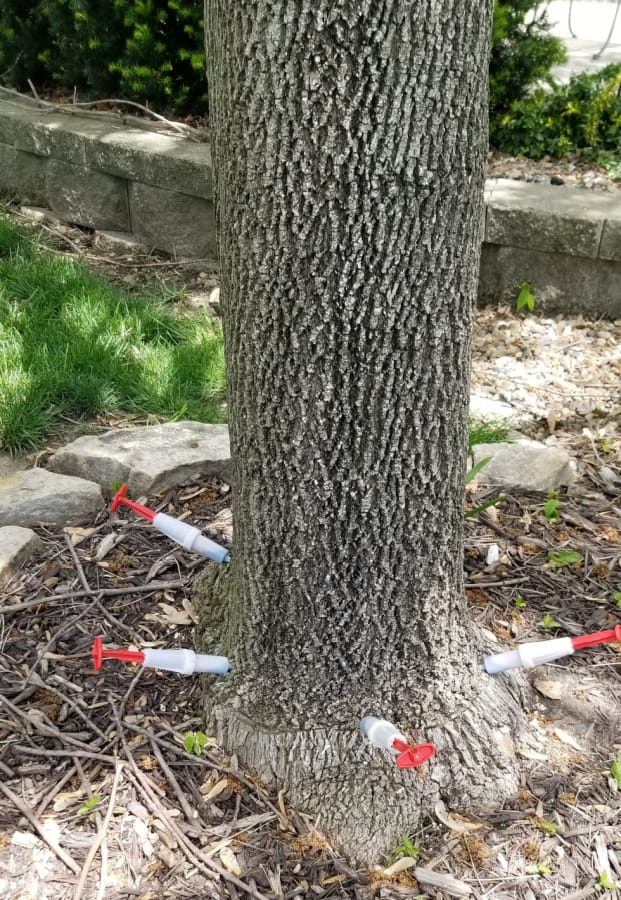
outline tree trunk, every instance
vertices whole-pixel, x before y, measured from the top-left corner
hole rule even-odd
[[[464,603],[462,541],[471,337],[481,236],[491,0],[245,0],[241,4],[206,0],[206,32],[232,451],[234,459],[234,553],[229,570],[203,583],[201,608],[209,646],[219,645],[233,659],[234,673],[207,700],[224,744],[265,777],[284,786],[291,802],[317,815],[319,824],[350,856],[368,861],[391,848],[442,796],[452,805],[483,804],[514,789],[516,768],[510,738],[520,707],[506,682],[480,673],[482,655]],[[391,719],[416,740],[434,741],[438,755],[421,770],[398,770],[391,757],[364,742],[357,726],[365,713]]]

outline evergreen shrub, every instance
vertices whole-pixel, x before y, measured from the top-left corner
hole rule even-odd
[[[567,59],[562,41],[551,34],[551,24],[547,16],[545,3],[537,3],[532,0],[495,0],[490,66],[490,142],[497,147],[503,128],[503,120],[515,102],[522,100],[538,82],[552,83],[551,68]]]
[[[0,0],[0,78],[5,83],[27,91],[29,78],[37,85],[79,91],[82,99],[95,99],[113,96],[144,103],[164,111],[203,112],[207,101],[203,41],[203,0]]]

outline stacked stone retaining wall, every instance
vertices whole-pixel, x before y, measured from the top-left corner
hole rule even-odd
[[[49,208],[61,220],[96,229],[129,234],[147,247],[162,250],[175,256],[203,260],[216,257],[210,144],[190,141],[183,136],[146,130],[126,121],[62,113],[19,97],[0,97],[0,192],[24,203]],[[597,193],[582,189],[505,180],[489,180],[486,189],[484,236],[478,295],[481,303],[514,302],[523,281],[532,282],[539,309],[549,312],[581,312],[589,316],[621,317],[621,192]]]

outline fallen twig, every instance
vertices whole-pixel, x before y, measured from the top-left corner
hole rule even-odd
[[[59,104],[44,100],[39,97],[32,81],[28,78],[28,83],[34,96],[36,105],[47,110],[69,113],[75,115],[86,115],[110,118],[110,113],[102,110],[92,110],[91,108],[100,104],[111,104],[117,106],[126,106],[137,109],[170,128],[180,135],[197,142],[202,142],[206,141],[206,135],[202,132],[185,124],[172,121],[137,102],[113,98],[84,102],[74,102],[70,104]],[[10,94],[24,99],[31,100],[28,96],[16,90],[4,87],[0,87],[1,92]],[[115,116],[112,110],[115,119],[123,118],[120,112]],[[140,127],[145,127],[143,122]]]
[[[162,819],[184,850],[189,859],[199,868],[211,876],[216,875],[238,887],[256,900],[267,900],[266,897],[214,862],[190,842],[185,834],[168,814],[166,809],[157,799],[150,787],[145,777],[136,764],[124,734],[122,725],[112,698],[110,695],[110,702],[117,725],[118,731],[128,763],[133,774],[133,779],[141,786],[144,797],[152,808],[152,811]]]
[[[101,827],[87,854],[74,894],[74,900],[80,900],[87,880],[89,869],[98,850],[105,838],[114,809],[118,785],[123,768],[122,762],[117,761],[115,769],[115,773],[110,795],[107,811]]]
[[[0,606],[0,614],[16,613],[28,608],[35,606],[63,600],[74,599],[90,595],[105,596],[116,596],[135,593],[150,593],[181,588],[185,586],[185,581],[174,581],[173,582],[153,583],[146,585],[132,585],[122,588],[85,589],[36,598],[9,606]]]
[[[195,824],[197,816],[196,810],[191,807],[181,788],[174,774],[166,762],[156,741],[152,737],[151,742],[153,752],[162,770],[174,791],[187,820],[191,824]]]
[[[46,831],[27,805],[19,798],[5,785],[0,782],[0,789],[9,800],[29,822],[43,840],[60,860],[77,876],[80,872],[80,867],[73,858],[54,841]]]

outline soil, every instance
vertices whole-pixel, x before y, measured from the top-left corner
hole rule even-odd
[[[410,838],[420,851],[411,868],[387,875],[385,859],[370,871],[356,869],[334,850],[308,819],[221,751],[210,737],[199,756],[184,748],[188,735],[201,731],[199,680],[109,662],[96,674],[89,659],[94,634],[102,635],[105,646],[192,646],[195,623],[191,583],[204,564],[126,514],[102,512],[97,518],[66,529],[38,529],[44,550],[3,588],[0,603],[3,625],[0,647],[0,895],[15,898],[185,898],[371,898],[471,896],[496,900],[582,900],[621,880],[621,793],[610,767],[621,754],[621,644],[608,643],[528,672],[532,688],[528,711],[530,728],[520,747],[521,791],[509,802],[478,817],[474,810],[438,810]],[[523,432],[566,447],[578,463],[578,481],[559,495],[558,522],[547,520],[542,494],[509,493],[503,503],[466,521],[464,569],[469,613],[498,646],[607,629],[621,622],[621,400],[619,390],[621,322],[588,322],[575,318],[518,317],[505,308],[478,314],[474,348],[473,391],[513,404]],[[166,258],[104,245],[100,237],[71,228],[48,236],[59,251],[79,255],[117,281],[170,286],[180,304],[207,294],[217,278]],[[149,505],[188,520],[222,543],[233,540],[228,487],[213,479],[192,481],[146,499]],[[492,495],[492,491],[471,483],[466,505],[475,507]],[[569,565],[552,565],[549,553],[578,552],[580,559]],[[104,428],[129,424],[120,414],[89,425]],[[611,888],[602,895],[620,900],[621,888]],[[44,454],[26,462],[46,464]]]
[[[598,191],[615,192],[621,190],[621,156],[614,172],[594,164],[582,162],[577,155],[569,155],[560,160],[546,156],[537,161],[520,156],[514,157],[492,150],[488,155],[488,178],[504,178],[539,183],[549,183],[552,178],[559,188],[564,185]]]

